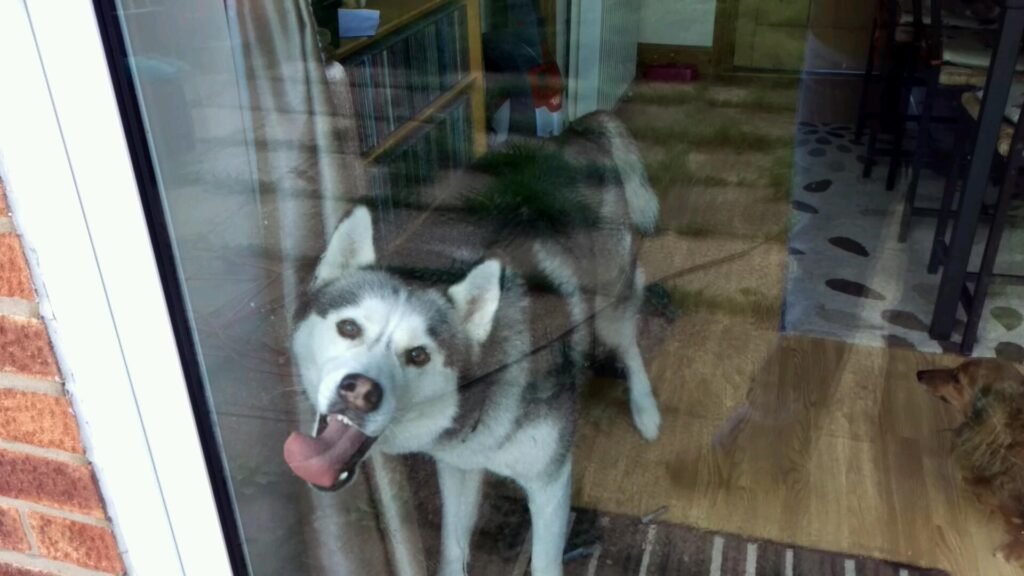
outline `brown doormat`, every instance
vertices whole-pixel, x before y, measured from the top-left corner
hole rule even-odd
[[[565,554],[565,576],[885,576],[948,576],[947,572],[900,565],[886,561],[746,539],[735,535],[709,533],[686,526],[661,522],[654,518],[645,519],[575,508]],[[516,489],[492,478],[488,481],[473,542],[469,575],[526,576],[529,572],[529,513],[525,501],[515,494]],[[430,470],[418,462],[411,478],[417,487],[416,502],[420,532],[429,572],[433,572],[440,554],[440,496]]]

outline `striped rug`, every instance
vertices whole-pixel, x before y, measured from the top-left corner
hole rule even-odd
[[[596,517],[597,541],[580,554],[569,549],[565,576],[658,575],[758,576],[940,576],[943,572],[901,566],[874,559],[862,558],[750,540],[731,535],[707,533],[683,526],[656,522],[646,524],[635,518],[600,514],[588,511],[575,511],[574,526],[585,516]]]
[[[572,517],[572,526],[565,553],[565,576],[942,576],[948,576],[945,572],[899,565],[880,560],[744,539],[733,535],[709,533],[684,526],[662,522],[654,518],[637,518],[575,508]],[[527,576],[530,556],[528,511],[524,501],[516,497],[491,492],[485,496],[477,531],[473,542],[470,575],[487,575]],[[418,494],[420,529],[427,559],[433,560],[439,558],[440,514],[439,499],[433,498],[432,489]]]

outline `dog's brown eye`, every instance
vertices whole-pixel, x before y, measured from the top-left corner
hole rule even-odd
[[[353,340],[361,336],[361,328],[355,321],[348,319],[344,319],[337,323],[337,330],[339,335],[347,339]]]
[[[411,349],[407,351],[406,356],[407,363],[417,367],[425,366],[430,360],[430,355],[424,347],[420,346]]]

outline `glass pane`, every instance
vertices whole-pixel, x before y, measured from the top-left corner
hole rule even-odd
[[[184,293],[253,574],[732,574],[1015,574],[1015,568],[992,552],[1020,529],[1002,530],[1023,512],[1019,442],[1024,320],[1019,282],[1016,124],[1022,91],[1012,82],[1021,13],[986,1],[692,0],[123,0],[117,2]],[[979,357],[955,372],[959,353]]]

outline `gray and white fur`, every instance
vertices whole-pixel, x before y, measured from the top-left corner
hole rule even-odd
[[[645,280],[635,257],[638,235],[653,232],[659,208],[632,139],[613,115],[594,114],[577,123],[585,129],[561,141],[560,150],[570,160],[614,164],[618,175],[585,187],[585,198],[601,215],[601,225],[555,236],[494,243],[487,257],[458,282],[444,289],[415,285],[377,267],[372,217],[365,207],[355,207],[337,227],[315,272],[306,303],[298,311],[292,351],[306,393],[319,414],[341,413],[376,441],[373,449],[395,454],[421,452],[436,459],[443,500],[442,556],[439,573],[443,576],[465,575],[484,474],[488,472],[511,478],[525,490],[532,519],[532,575],[560,576],[570,505],[572,443],[587,360],[595,342],[613,352],[626,368],[633,421],[643,437],[653,441],[659,433],[660,415],[637,342],[637,324]],[[342,377],[356,372],[378,381],[384,394],[379,408],[368,414],[356,413],[339,401],[338,387]],[[523,278],[539,276],[552,288],[540,295],[529,291]],[[338,326],[345,319],[360,326],[358,339],[340,337]],[[430,356],[426,365],[409,362],[418,347]]]

